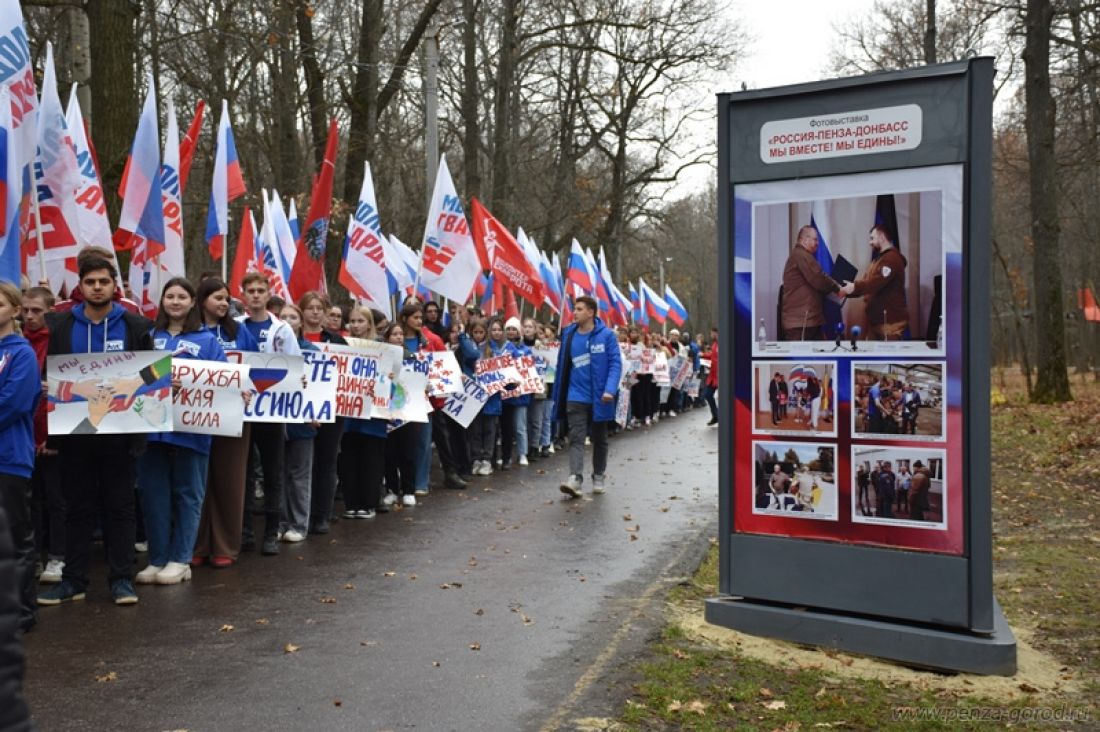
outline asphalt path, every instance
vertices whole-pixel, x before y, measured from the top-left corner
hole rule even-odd
[[[435,491],[416,507],[382,515],[371,521],[339,521],[329,535],[282,547],[278,558],[247,554],[232,569],[196,569],[193,580],[180,586],[139,587],[140,604],[122,609],[109,603],[103,565],[95,567],[87,601],[40,609],[40,626],[27,637],[28,667],[26,693],[41,730],[532,730],[573,729],[577,719],[613,710],[619,702],[609,684],[660,625],[663,592],[690,573],[717,532],[717,433],[702,409],[612,438],[608,493],[583,499],[565,500],[557,488],[568,467],[565,454],[476,481],[465,491]]]

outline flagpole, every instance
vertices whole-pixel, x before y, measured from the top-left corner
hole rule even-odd
[[[419,299],[419,284],[421,279],[422,261],[423,259],[424,243],[418,253],[418,263],[416,279],[412,296]]]
[[[37,257],[40,269],[40,281],[49,286],[48,282],[48,278],[44,256],[44,245],[42,233],[42,225],[37,184],[37,175],[36,170],[37,166],[32,162],[30,166],[31,167],[32,189],[31,195],[35,218],[35,229],[37,245]]]
[[[227,274],[227,262],[229,253],[231,221],[230,214],[227,204],[226,217],[226,225],[225,242],[223,248],[223,252],[221,260],[221,278],[223,283],[228,283]]]

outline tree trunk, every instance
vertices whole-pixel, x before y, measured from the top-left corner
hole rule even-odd
[[[1038,341],[1038,375],[1030,400],[1037,403],[1057,403],[1072,400],[1067,372],[1057,199],[1058,193],[1058,174],[1055,153],[1055,104],[1051,91],[1049,65],[1051,28],[1054,12],[1050,0],[1028,0],[1025,21],[1026,32],[1024,53],[1026,106],[1025,115],[1029,164],[1029,177],[1036,333]]]
[[[494,115],[493,174],[492,203],[494,215],[503,222],[507,223],[511,215],[512,186],[511,171],[513,158],[511,147],[514,136],[512,126],[512,107],[515,97],[515,76],[517,49],[517,32],[519,8],[519,0],[503,0],[502,37],[496,82]]]
[[[302,178],[296,127],[295,102],[298,90],[291,33],[293,29],[292,9],[285,4],[280,4],[274,9],[276,26],[278,30],[278,43],[272,44],[270,49],[272,57],[270,62],[272,99],[277,101],[272,105],[272,123],[274,150],[273,171],[280,188],[289,188],[282,193],[295,193]]]
[[[926,64],[937,64],[936,34],[936,0],[926,0],[926,27],[923,40],[924,59]]]
[[[362,181],[362,172],[365,162],[371,158],[377,133],[377,111],[379,46],[383,31],[383,0],[363,0],[356,70],[351,96],[347,101],[351,111],[349,131],[344,197],[345,201],[357,201]]]
[[[312,18],[314,12],[310,3],[306,0],[299,0],[295,10],[302,59],[302,63],[306,84],[314,163],[317,170],[322,165],[327,138],[326,104],[324,94],[324,77],[317,56],[317,49],[313,31]]]
[[[464,79],[461,102],[461,113],[463,120],[463,144],[465,183],[465,192],[468,197],[481,197],[480,152],[481,146],[478,101],[477,34],[477,0],[463,0],[463,17]]]
[[[137,44],[135,25],[139,6],[129,0],[98,0],[86,5],[90,29],[92,70],[90,82],[92,93],[92,111],[94,115],[93,136],[101,169],[103,187],[111,219],[117,221],[122,201],[114,193],[118,189],[136,125],[139,101],[135,87],[135,56]]]

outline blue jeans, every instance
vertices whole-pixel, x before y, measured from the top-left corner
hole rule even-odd
[[[188,563],[192,559],[205,493],[208,455],[190,449],[161,442],[149,442],[147,449],[138,462],[138,486],[142,493],[142,506],[147,534],[149,564],[162,567],[169,562]]]
[[[555,404],[551,399],[547,398],[544,403],[543,417],[540,432],[539,448],[544,448],[548,447],[552,444]]]
[[[517,461],[519,456],[526,456],[528,452],[528,426],[527,422],[528,410],[528,406],[516,406],[515,411],[514,421],[516,444],[516,449]]]
[[[432,436],[432,426],[430,422],[421,424],[417,437],[415,461],[416,472],[414,484],[415,490],[429,491],[432,450],[431,452]]]
[[[547,400],[543,399],[533,399],[528,408],[527,421],[527,432],[529,452],[537,452],[541,445],[541,440],[542,428]]]
[[[719,417],[717,405],[715,399],[716,388],[708,385],[704,387],[703,397],[710,409],[712,419],[717,420]]]

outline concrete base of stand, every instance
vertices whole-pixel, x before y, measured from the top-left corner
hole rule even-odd
[[[1015,639],[999,605],[995,603],[995,631],[989,636],[958,630],[896,622],[812,609],[791,607],[735,598],[720,597],[706,600],[705,615],[707,622],[749,634],[803,644],[820,646],[892,660],[908,665],[937,670],[992,675],[1013,676],[1017,668]]]

